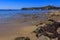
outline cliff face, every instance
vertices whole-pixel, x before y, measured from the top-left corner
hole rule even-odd
[[[27,8],[22,8],[22,10],[55,10],[60,9],[60,7],[51,6],[49,5],[50,6],[39,7]]]

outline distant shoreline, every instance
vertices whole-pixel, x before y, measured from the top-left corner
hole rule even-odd
[[[60,7],[59,7],[49,5],[47,6],[39,7],[35,7],[25,8],[20,9],[22,10],[56,10],[60,9]]]
[[[0,11],[17,11],[21,9],[19,9],[0,9]]]

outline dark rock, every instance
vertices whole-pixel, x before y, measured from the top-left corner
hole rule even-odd
[[[50,24],[45,25],[47,26],[42,27],[38,27],[34,32],[36,33],[36,37],[40,37],[42,35],[46,36],[50,38],[51,39],[59,37],[57,38],[60,39],[60,34],[58,34],[57,29],[60,28],[60,22],[57,22],[54,20],[49,19],[48,21],[52,21],[54,23]],[[47,32],[53,33],[53,35],[49,35]],[[40,33],[41,35],[39,35]]]
[[[30,40],[30,38],[28,37],[16,37],[15,40]]]

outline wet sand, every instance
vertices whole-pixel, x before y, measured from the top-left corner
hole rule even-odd
[[[36,35],[31,32],[33,31],[38,27],[34,26],[39,23],[40,22],[42,22],[39,20],[43,20],[43,18],[46,19],[44,17],[41,19],[37,18],[39,19],[35,19],[33,20],[30,18],[21,18],[23,19],[17,18],[12,18],[0,19],[0,40],[14,40],[16,37],[27,36],[32,40],[34,40],[38,39],[34,36]],[[59,22],[60,20],[59,18],[60,18],[60,17],[54,17],[55,18],[59,19]],[[43,40],[43,38],[40,39]],[[46,18],[47,18],[47,17],[46,16]],[[52,17],[52,19],[53,19],[53,18]],[[45,21],[45,20],[44,20],[44,21]]]
[[[35,39],[31,34],[32,32],[35,28],[32,23],[32,21],[27,21],[29,22],[24,21],[27,19],[24,20],[24,18],[20,19],[21,18],[9,18],[11,19],[7,18],[5,19],[0,19],[0,40],[14,40],[16,37],[21,36],[25,36],[33,37]],[[29,36],[29,35],[30,35],[31,36]]]

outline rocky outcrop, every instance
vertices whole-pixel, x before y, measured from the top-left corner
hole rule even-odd
[[[59,27],[60,29],[60,22],[56,22],[55,20],[49,19],[48,21],[54,22],[52,24],[48,23],[50,24],[46,24],[43,28],[42,26],[37,28],[35,31],[32,32],[36,33],[36,37],[38,38],[43,35],[49,37],[51,39],[58,38],[58,40],[60,40],[60,36],[59,31],[57,31]]]

